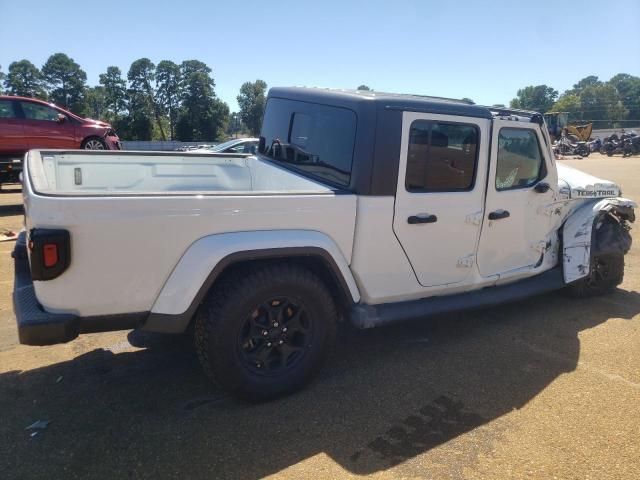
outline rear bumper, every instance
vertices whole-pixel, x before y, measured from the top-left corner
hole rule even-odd
[[[20,343],[28,345],[47,345],[67,342],[77,337],[80,332],[80,318],[70,314],[54,314],[46,312],[38,302],[36,297],[28,261],[25,232],[21,232],[18,238],[12,255],[14,259],[14,280],[13,305],[16,318]]]
[[[12,256],[14,260],[14,281],[13,304],[17,325],[20,344],[40,346],[65,343],[75,339],[80,333],[89,333],[132,329],[141,327],[149,316],[148,312],[120,314],[105,316],[81,317],[71,314],[57,314],[46,312],[37,300],[28,261],[26,239],[26,232],[21,232],[17,240]]]

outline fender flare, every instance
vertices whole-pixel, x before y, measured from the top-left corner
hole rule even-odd
[[[626,221],[634,222],[635,218],[633,209],[638,205],[631,200],[617,197],[604,199],[594,203],[588,203],[572,213],[565,222],[562,232],[563,246],[562,256],[563,262],[563,274],[565,283],[570,283],[585,277],[589,274],[592,251],[594,243],[594,226],[602,215],[609,214]]]
[[[158,295],[143,329],[151,331],[178,333],[185,330],[203,299],[219,275],[229,266],[238,262],[250,260],[312,256],[322,258],[333,272],[346,296],[355,303],[360,302],[360,293],[347,261],[337,244],[328,235],[315,231],[293,230],[224,233],[207,236],[196,241],[190,246],[180,259]]]

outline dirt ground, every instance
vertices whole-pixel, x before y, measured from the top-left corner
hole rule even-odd
[[[68,344],[48,347],[18,346],[10,299],[13,267],[9,255],[14,242],[0,243],[0,479],[179,478],[235,479],[280,478],[348,478],[368,475],[372,478],[567,479],[636,479],[640,477],[640,250],[638,239],[627,258],[625,283],[614,294],[596,299],[570,300],[556,293],[501,307],[429,319],[364,332],[342,331],[334,354],[318,380],[297,395],[262,405],[242,404],[214,388],[203,376],[186,337],[123,332],[86,335]],[[567,160],[567,164],[621,183],[626,197],[640,199],[640,158],[602,157],[595,155],[583,160]],[[0,193],[0,227],[19,229],[22,223],[19,193]],[[24,428],[39,420],[51,420],[49,426],[34,437]]]

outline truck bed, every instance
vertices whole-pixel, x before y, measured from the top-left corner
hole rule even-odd
[[[159,152],[123,152],[34,150],[29,153],[29,175],[36,193],[49,196],[160,195],[223,194],[268,193],[331,193],[332,189],[252,156],[240,154],[182,154]]]
[[[320,232],[333,240],[346,261],[350,262],[355,225],[356,196],[335,191],[331,188],[254,157],[241,155],[204,155],[149,153],[62,151],[32,151],[27,155],[24,185],[26,228],[66,229],[71,238],[71,264],[64,274],[54,280],[33,282],[37,298],[47,312],[90,316],[149,311],[174,268],[191,245],[204,237],[240,232],[299,230]]]

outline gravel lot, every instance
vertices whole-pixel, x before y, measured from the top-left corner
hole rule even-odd
[[[615,294],[597,299],[571,300],[555,293],[496,308],[429,319],[363,332],[344,330],[332,358],[319,379],[299,394],[267,404],[251,405],[231,399],[205,381],[186,337],[123,332],[86,335],[68,344],[45,347],[18,346],[11,304],[13,266],[9,255],[14,242],[0,243],[0,479],[174,478],[254,479],[272,475],[278,478],[345,478],[366,475],[376,478],[640,479],[640,238],[636,242],[628,258],[625,281]],[[640,158],[592,157],[565,163],[622,184],[625,196],[640,200]],[[19,229],[22,223],[19,193],[0,193],[0,227]],[[24,428],[38,420],[51,420],[49,427],[34,437]]]

